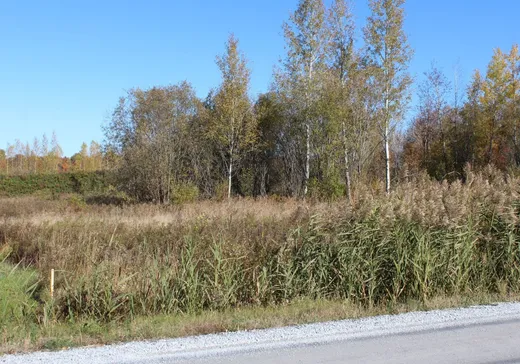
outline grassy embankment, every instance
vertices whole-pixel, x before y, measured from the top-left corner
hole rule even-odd
[[[0,199],[0,352],[103,343],[113,341],[175,336],[334,319],[516,299],[520,296],[520,237],[518,208],[520,180],[489,171],[481,175],[469,175],[466,184],[441,184],[424,179],[402,184],[389,196],[369,191],[358,191],[354,208],[344,203],[306,203],[290,200],[236,200],[229,202],[203,202],[181,206],[130,205],[125,207],[93,206],[81,203],[80,197],[52,200],[32,197]],[[56,269],[55,297],[49,295],[49,271]]]

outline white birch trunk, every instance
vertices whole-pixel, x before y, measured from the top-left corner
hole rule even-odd
[[[310,146],[311,130],[310,121],[306,119],[306,152],[305,169],[304,192],[304,199],[307,195],[308,191],[308,183],[310,176]],[[308,109],[310,105],[309,94],[310,89],[313,75],[313,54],[311,54],[311,59],[309,62],[309,69],[308,82],[306,96],[306,109]]]
[[[387,96],[385,103],[385,114],[384,137],[385,156],[386,172],[386,192],[389,193],[391,189],[391,181],[390,158],[389,134],[390,121],[389,118],[389,101]]]
[[[231,151],[230,156],[228,172],[228,199],[232,198],[231,197],[231,187],[232,181],[233,163],[233,155]]]
[[[308,183],[310,176],[310,125],[308,122],[306,125],[306,152],[305,171],[304,192],[304,196],[305,198],[308,192]]]
[[[349,202],[352,203],[351,188],[350,170],[350,166],[348,156],[348,149],[347,144],[346,129],[345,124],[343,121],[342,126],[344,149],[344,155],[345,171],[346,189],[347,197]]]

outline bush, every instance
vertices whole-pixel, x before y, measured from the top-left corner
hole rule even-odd
[[[67,203],[70,208],[74,211],[78,212],[82,210],[86,207],[86,203],[84,198],[80,195],[75,194],[70,196],[67,199]]]
[[[39,193],[50,195],[54,195],[64,193],[73,193],[84,194],[90,192],[101,191],[108,187],[109,175],[107,172],[73,172],[75,173],[45,174],[26,175],[14,176],[0,176],[0,196],[9,197]]]
[[[74,185],[75,192],[78,193],[83,194],[91,192],[99,192],[104,190],[109,187],[109,174],[106,172],[80,172],[70,173],[69,176],[72,181]]]
[[[87,194],[85,198],[86,204],[93,205],[109,205],[122,206],[130,204],[134,202],[132,198],[127,195],[126,193],[119,191],[113,186],[109,186],[107,189],[101,192]]]
[[[193,202],[197,200],[199,196],[199,190],[197,186],[188,182],[183,183],[173,183],[171,187],[171,201],[175,204],[181,204],[186,203]]]
[[[329,201],[333,201],[337,200],[343,196],[345,187],[338,176],[332,175],[333,176],[325,177],[319,181],[317,178],[311,178],[309,181],[309,195],[312,199]]]
[[[226,180],[217,185],[215,191],[215,197],[217,201],[223,201],[227,199],[228,197],[228,181]]]
[[[239,186],[239,191],[242,196],[253,196],[254,194],[255,175],[255,171],[251,168],[242,168],[238,176]]]

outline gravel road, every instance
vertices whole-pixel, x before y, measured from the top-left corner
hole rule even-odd
[[[44,352],[0,357],[0,363],[94,363],[126,363],[130,364],[181,363],[286,363],[420,363],[484,363],[488,364],[511,363],[520,363],[520,303],[505,303],[494,305],[476,306],[460,309],[410,313],[399,315],[389,315],[353,320],[348,320],[280,328],[200,336],[177,339],[126,343],[93,348],[82,348],[56,352]]]

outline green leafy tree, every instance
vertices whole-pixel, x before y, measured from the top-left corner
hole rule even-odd
[[[371,63],[372,78],[373,86],[380,96],[377,118],[384,147],[386,191],[390,191],[391,185],[390,139],[397,123],[401,120],[409,98],[409,90],[412,80],[407,71],[409,63],[413,54],[403,29],[404,13],[403,6],[406,0],[370,0],[369,4],[371,11],[371,15],[364,30],[364,37],[368,55]]]
[[[98,171],[102,169],[102,149],[100,144],[94,141],[91,141],[89,148],[89,154],[91,167],[90,168],[91,171]]]
[[[89,158],[88,151],[88,147],[86,143],[84,142],[83,142],[80,149],[78,163],[79,161],[78,166],[79,170],[84,171],[87,169],[88,159]]]
[[[45,173],[52,172],[52,164],[51,157],[49,149],[49,142],[46,134],[43,134],[41,144],[41,151],[43,166],[42,171]]]
[[[355,27],[351,1],[335,0],[329,12],[328,23],[330,35],[330,42],[328,50],[328,56],[330,60],[331,80],[327,84],[327,93],[324,112],[328,114],[328,118],[331,125],[328,129],[332,137],[338,135],[343,153],[345,181],[345,188],[348,200],[352,202],[351,159],[355,135],[355,119],[359,110],[356,105],[359,101],[356,92],[361,91],[356,83],[359,79],[360,73],[358,66],[359,58],[354,49],[355,35]]]
[[[508,119],[511,130],[511,138],[513,154],[513,160],[517,167],[520,166],[520,143],[519,139],[520,117],[520,56],[518,44],[514,44],[506,60],[509,83],[507,92],[508,98]]]
[[[319,76],[324,67],[329,36],[326,21],[325,7],[322,0],[300,0],[297,9],[290,17],[290,21],[283,26],[287,52],[286,58],[283,64],[284,68],[284,73],[278,76],[278,82],[283,90],[288,94],[288,98],[295,108],[298,117],[292,119],[296,122],[303,124],[304,145],[303,190],[303,195],[307,196],[308,186],[311,170],[311,159],[312,155],[311,142],[312,135],[316,130],[318,116],[315,113],[315,108],[319,95]]]
[[[202,106],[193,89],[188,83],[184,82],[178,85],[166,87],[157,87],[147,90],[135,89],[130,91],[125,98],[121,98],[113,113],[111,120],[105,129],[107,155],[119,154],[120,158],[107,157],[117,162],[116,173],[123,189],[138,200],[169,204],[172,200],[172,189],[186,177],[184,160],[192,145],[189,133],[189,126],[197,116]],[[96,148],[95,144],[91,151],[96,155]]]
[[[481,103],[483,83],[484,81],[482,76],[479,70],[477,70],[473,73],[471,82],[467,89],[467,101],[464,106],[464,110],[463,112],[466,130],[464,142],[467,147],[466,150],[466,160],[472,165],[479,163],[479,156],[477,153],[477,133],[478,125],[481,124],[480,120],[482,119],[483,111]]]
[[[254,194],[262,196],[267,195],[268,191],[275,191],[280,192],[280,187],[283,171],[280,171],[281,167],[277,163],[280,158],[279,146],[281,146],[280,137],[283,133],[283,110],[275,92],[271,92],[259,95],[258,99],[255,105],[255,113],[258,124],[258,140],[254,154],[255,181]]]
[[[41,163],[40,164],[41,156],[41,151],[40,142],[36,136],[33,140],[32,153],[33,159],[32,164],[33,162],[33,167],[34,173],[36,173],[40,172],[40,168],[39,167]]]
[[[0,149],[0,172],[6,174],[7,174],[7,160],[6,156],[7,156],[6,152],[4,149]]]
[[[238,39],[232,34],[227,41],[225,54],[217,58],[217,64],[221,72],[222,82],[214,98],[214,109],[207,131],[209,137],[213,142],[226,168],[228,186],[227,191],[228,199],[232,196],[232,180],[236,166],[253,147],[257,139],[256,119],[253,112],[251,100],[248,95],[250,79],[250,72],[247,66],[247,62],[243,54],[239,50]]]
[[[447,98],[451,85],[440,69],[433,63],[431,69],[424,73],[425,79],[419,86],[419,116],[416,120],[420,121],[416,125],[416,131],[421,140],[422,148],[422,159],[423,167],[427,169],[431,175],[441,179],[450,171],[449,152],[448,147],[449,127],[450,127],[448,118],[449,112]]]
[[[485,80],[482,85],[482,95],[480,101],[482,105],[484,114],[480,128],[480,141],[481,153],[486,156],[485,163],[493,163],[497,165],[503,165],[501,159],[505,146],[501,137],[505,134],[507,109],[507,92],[509,80],[507,72],[507,65],[506,56],[500,49],[496,49],[488,66]]]
[[[61,159],[63,156],[63,151],[59,143],[55,132],[53,132],[51,142],[51,150],[49,156],[51,163],[52,171],[57,172],[58,172],[60,167],[59,167]]]
[[[13,167],[15,155],[15,146],[11,144],[7,143],[6,156],[6,174],[9,175],[10,173],[13,174]]]

